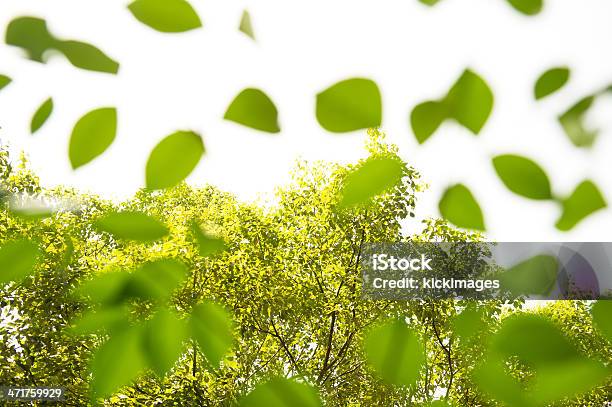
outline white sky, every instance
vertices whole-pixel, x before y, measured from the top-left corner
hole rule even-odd
[[[436,216],[439,196],[450,183],[463,182],[471,188],[484,210],[491,238],[510,241],[562,240],[609,241],[612,237],[612,210],[603,211],[589,218],[570,233],[558,233],[553,227],[559,211],[553,203],[531,202],[509,193],[494,173],[489,159],[499,153],[517,153],[533,158],[549,172],[555,193],[566,196],[585,177],[594,180],[611,202],[612,100],[599,103],[589,120],[604,130],[593,150],[577,150],[564,135],[555,117],[584,95],[612,83],[612,3],[608,0],[546,1],[546,11],[532,19],[513,11],[505,0],[444,0],[431,10],[415,0],[362,1],[358,0],[260,1],[192,0],[205,25],[204,29],[173,35],[159,33],[137,22],[119,0],[1,0],[0,26],[4,27],[16,16],[29,15],[47,18],[51,32],[62,38],[89,41],[122,63],[119,76],[87,72],[72,67],[60,56],[44,66],[22,58],[20,49],[0,45],[0,73],[8,74],[15,81],[0,93],[0,138],[16,150],[25,149],[45,185],[66,184],[114,198],[125,198],[144,184],[144,167],[149,152],[162,137],[180,128],[202,132],[208,153],[188,181],[194,184],[211,183],[249,200],[287,181],[289,170],[297,157],[348,162],[364,156],[365,131],[341,135],[326,133],[316,122],[314,111],[315,94],[339,80],[359,76],[375,79],[384,94],[384,129],[390,140],[400,146],[401,155],[421,172],[432,188],[422,196],[417,209],[420,217]],[[443,126],[423,147],[417,144],[409,126],[408,115],[417,103],[442,96],[468,65],[485,78],[495,92],[496,103],[493,115],[478,138],[452,123]],[[76,120],[91,109],[115,105],[119,111],[119,134],[111,149],[92,163],[73,173],[67,155],[69,134]],[[266,91],[279,106],[282,134],[267,135],[223,120],[225,109],[240,90],[253,86]],[[546,69],[559,64],[573,68],[572,80],[562,92],[537,104],[532,97],[533,81]],[[55,110],[49,122],[34,136],[29,135],[29,122],[34,111],[49,95],[55,98]],[[250,10],[258,42],[253,42],[237,30],[243,8]]]

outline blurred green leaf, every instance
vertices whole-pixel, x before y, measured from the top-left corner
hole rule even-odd
[[[261,90],[252,88],[247,88],[242,91],[233,101],[228,108],[224,116],[224,119],[258,130],[270,133],[279,133],[281,130],[278,121],[278,112],[276,107],[272,100]]]
[[[207,257],[212,256],[226,250],[227,247],[223,239],[218,238],[204,233],[198,223],[194,221],[191,226],[193,236],[198,247],[198,251],[201,257]]]
[[[558,119],[567,136],[576,147],[588,147],[592,146],[599,133],[599,130],[588,130],[585,126],[584,121],[586,114],[592,106],[595,100],[595,96],[589,96],[584,98],[571,107],[564,113],[560,115]]]
[[[547,70],[539,77],[534,88],[534,95],[536,100],[539,100],[554,93],[563,87],[568,81],[570,77],[570,70],[566,67],[558,67]]]
[[[48,98],[37,110],[34,115],[31,122],[31,133],[33,134],[41,128],[45,123],[50,116],[53,110],[53,98]]]
[[[196,29],[202,26],[202,22],[193,7],[186,0],[135,0],[128,7],[134,17],[144,24],[158,31],[168,33],[174,33],[183,32]]]
[[[462,340],[464,344],[471,341],[475,337],[482,333],[485,327],[485,324],[483,320],[483,311],[473,306],[468,306],[459,314],[453,318],[451,324],[453,332]]]
[[[382,121],[382,98],[377,84],[370,79],[355,78],[339,82],[318,94],[316,102],[316,116],[319,123],[323,128],[331,132],[341,133],[380,126]]]
[[[0,248],[0,285],[4,284],[11,281],[18,281],[31,274],[41,254],[38,245],[28,240],[15,240],[4,243]]]
[[[130,277],[129,273],[122,271],[113,271],[111,272],[105,272],[83,282],[76,290],[77,294],[87,297],[92,302],[107,305],[116,305],[125,299]]]
[[[276,378],[259,385],[250,393],[239,402],[240,407],[321,407],[322,403],[316,390],[307,384],[283,378]]]
[[[587,180],[579,184],[571,195],[566,199],[561,201],[563,210],[561,216],[555,226],[562,231],[567,231],[572,229],[581,221],[595,212],[602,209],[606,208],[607,204],[603,196],[597,187],[593,182]]]
[[[498,275],[502,288],[509,290],[513,295],[518,296],[540,295],[545,296],[549,294],[554,287],[557,280],[559,266],[556,258],[548,255],[538,255],[525,260]]]
[[[493,159],[493,165],[499,177],[509,190],[524,197],[537,200],[547,200],[552,198],[551,186],[548,177],[541,167],[531,160],[521,156],[520,155],[499,155]]]
[[[0,74],[0,90],[9,85],[12,81],[12,80],[10,77],[3,75]]]
[[[126,309],[120,306],[114,307],[104,307],[100,309],[89,310],[72,323],[69,332],[76,335],[86,335],[103,332],[104,331],[108,333],[120,327],[124,327],[127,322],[127,314]]]
[[[442,216],[457,226],[463,228],[479,230],[485,230],[484,218],[480,206],[471,192],[467,187],[462,184],[457,184],[447,189],[444,193],[439,203],[439,209]]]
[[[242,15],[241,20],[239,27],[239,30],[254,40],[255,40],[255,37],[250,14],[247,10],[244,10]]]
[[[491,90],[485,81],[476,73],[468,69],[466,69],[458,80],[453,86],[444,100],[451,118],[452,118],[475,134],[479,134],[487,121],[493,109],[494,100],[494,96]]]
[[[90,44],[78,41],[62,41],[57,43],[56,48],[63,53],[73,66],[86,70],[108,73],[115,74],[119,72],[119,64],[101,51],[100,49]]]
[[[399,183],[403,174],[403,164],[399,161],[394,159],[379,157],[375,157],[367,160],[360,167],[348,174],[342,188],[341,195],[340,207],[346,207],[369,202],[372,198],[389,190]]]
[[[180,320],[174,313],[166,309],[161,309],[151,319],[147,321],[144,328],[143,343],[143,350],[147,358],[149,365],[159,377],[164,377],[169,370],[173,367],[181,355],[184,349],[184,344],[188,337],[187,327],[185,321]]]
[[[188,177],[198,164],[205,151],[204,145],[201,136],[196,133],[189,131],[180,131],[172,134],[163,139],[153,150],[150,155],[146,167],[146,186],[150,189],[163,189],[172,187],[178,184]]]
[[[117,112],[115,108],[101,108],[92,111],[83,116],[76,124],[71,134],[69,149],[69,157],[73,169],[76,169],[90,162],[106,151],[115,139],[117,130]]]
[[[130,275],[125,295],[129,297],[134,297],[162,302],[168,299],[173,293],[177,289],[182,285],[186,278],[188,273],[187,268],[182,262],[174,259],[160,259],[154,261],[148,262],[132,273]]]
[[[142,351],[142,327],[138,326],[129,326],[124,329],[113,332],[110,338],[96,350],[90,364],[90,370],[93,374],[93,378],[91,382],[91,391],[93,397],[108,397],[117,391],[122,387],[131,383],[146,367],[146,360]]]
[[[94,225],[97,229],[111,234],[117,238],[142,242],[152,242],[160,239],[168,235],[169,229],[158,220],[140,212],[128,211],[111,213],[96,221]]]
[[[543,8],[543,0],[508,0],[509,4],[520,12],[527,15],[535,15],[541,12]]]
[[[422,3],[429,6],[432,6],[438,3],[441,0],[418,0]]]
[[[402,320],[392,320],[374,328],[366,335],[364,344],[367,360],[381,378],[391,384],[399,386],[411,386],[418,380],[420,371],[425,361],[425,354],[424,349],[417,336]]]
[[[608,339],[608,340],[612,345],[612,300],[598,300],[593,306],[592,311],[592,315],[594,323],[597,328],[601,334]]]
[[[229,315],[225,309],[218,305],[212,302],[206,302],[196,306],[192,311],[190,319],[191,336],[198,342],[201,351],[212,366],[218,367],[221,361],[231,348],[233,343],[233,329],[231,320]]]
[[[473,378],[480,390],[497,400],[503,402],[505,406],[520,407],[536,407],[526,391],[522,388],[518,382],[516,381],[504,371],[502,362],[496,358],[489,357],[483,364],[476,367],[472,374]]]
[[[423,144],[426,140],[434,134],[440,126],[447,118],[449,113],[445,104],[437,101],[429,101],[417,105],[413,110],[411,114],[411,126],[419,144]]]

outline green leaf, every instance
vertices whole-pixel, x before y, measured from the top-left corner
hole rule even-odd
[[[117,238],[142,242],[153,242],[167,236],[169,232],[168,228],[156,219],[140,212],[129,211],[111,213],[96,221],[94,225],[97,229],[111,234]]]
[[[11,281],[18,281],[29,275],[33,270],[41,254],[37,244],[27,240],[14,240],[4,243],[0,249],[0,285],[4,284]]]
[[[144,328],[143,343],[143,350],[149,363],[148,364],[159,377],[164,377],[169,370],[173,367],[183,352],[184,348],[184,342],[188,339],[188,335],[186,323],[178,318],[174,313],[166,309],[161,309],[151,319],[147,321]]]
[[[233,342],[233,328],[231,320],[227,312],[220,306],[211,302],[206,302],[196,306],[192,311],[190,319],[190,325],[192,337],[198,342],[200,349],[212,366],[218,367],[222,359],[232,346]]]
[[[535,15],[541,12],[543,8],[543,0],[508,0],[511,6],[515,8],[518,11],[524,14],[529,15]]]
[[[459,314],[454,317],[451,324],[453,332],[465,342],[469,342],[483,331],[485,327],[485,324],[482,319],[483,317],[483,311],[473,306],[468,306]]]
[[[322,403],[316,390],[307,384],[283,378],[275,378],[265,383],[258,385],[255,389],[240,401],[239,406],[242,407],[321,407]]]
[[[479,230],[485,230],[484,218],[480,206],[471,192],[467,187],[462,184],[457,184],[447,189],[444,193],[439,203],[439,209],[442,216],[457,226],[463,228]]]
[[[202,22],[190,3],[184,0],[135,0],[128,7],[134,17],[144,24],[158,31],[168,33],[173,33],[184,32],[202,27]]]
[[[196,133],[189,131],[180,131],[172,134],[163,139],[153,150],[148,159],[146,167],[146,186],[150,189],[163,189],[172,187],[178,184],[188,177],[198,164],[205,151],[204,145],[201,136]]]
[[[433,6],[437,4],[440,0],[418,0],[422,3],[429,6]]]
[[[513,155],[501,155],[493,158],[493,165],[498,175],[508,189],[517,194],[531,199],[540,200],[547,200],[552,198],[550,182],[545,172],[533,161],[524,157]]]
[[[252,24],[250,13],[246,10],[244,10],[242,15],[240,24],[239,26],[239,30],[254,40],[255,40],[255,37]]]
[[[270,98],[265,93],[258,89],[251,88],[247,88],[240,93],[233,101],[228,108],[224,116],[224,119],[258,130],[271,133],[277,133],[281,131],[278,121],[278,112],[276,107]]]
[[[599,300],[593,305],[592,310],[592,315],[595,326],[600,333],[612,344],[612,300]]]
[[[429,101],[417,105],[413,110],[411,114],[411,126],[419,144],[423,144],[426,140],[434,134],[440,126],[447,118],[449,113],[445,104],[435,101]]]
[[[498,277],[500,281],[502,288],[508,290],[515,296],[524,296],[534,295],[547,296],[553,289],[557,281],[559,266],[556,258],[548,255],[538,255],[521,262],[520,263],[501,273]]]
[[[7,76],[3,75],[0,74],[0,90],[9,85],[12,81],[12,79]]]
[[[41,128],[45,123],[50,116],[53,110],[53,98],[48,98],[37,110],[34,115],[31,122],[31,133],[33,134]]]
[[[480,390],[499,401],[503,402],[505,406],[520,407],[536,407],[529,397],[527,392],[520,386],[521,385],[505,372],[500,361],[495,358],[489,357],[484,364],[477,367],[472,374],[473,378]]]
[[[348,174],[342,188],[341,194],[342,198],[338,205],[343,208],[365,203],[367,203],[374,197],[388,191],[399,183],[403,175],[404,165],[398,160],[389,158],[377,157],[373,157],[365,161],[360,167]]]
[[[424,349],[417,336],[402,320],[392,320],[371,330],[365,337],[365,348],[367,360],[381,378],[391,384],[399,386],[411,386],[418,380],[421,369],[425,361],[425,354]]]
[[[193,236],[197,245],[199,254],[203,257],[207,257],[215,255],[226,250],[227,250],[227,246],[224,241],[224,240],[207,234],[203,232],[198,223],[194,221],[191,226]]]
[[[355,78],[339,82],[318,94],[316,102],[316,116],[319,123],[323,128],[331,132],[341,133],[380,126],[382,121],[382,99],[380,91],[376,83],[369,79]]]
[[[564,113],[560,115],[558,119],[565,133],[572,143],[577,147],[588,147],[592,146],[599,133],[599,130],[588,130],[585,125],[584,121],[587,113],[592,106],[595,100],[595,96],[589,96],[584,98],[571,107]]]
[[[123,271],[113,271],[100,274],[84,282],[76,289],[76,293],[83,296],[88,297],[91,302],[107,305],[116,305],[125,299],[127,290],[129,286],[130,274]]]
[[[570,70],[566,67],[558,67],[547,70],[539,77],[535,85],[534,92],[535,99],[539,100],[554,93],[563,87],[568,81],[570,77]]]
[[[63,53],[73,66],[86,70],[113,74],[117,74],[119,70],[119,63],[114,60],[105,54],[98,48],[90,44],[78,41],[62,41],[57,43],[56,48]]]
[[[562,231],[567,231],[572,229],[581,221],[595,212],[607,207],[607,204],[603,196],[597,187],[593,182],[587,180],[578,185],[570,197],[561,201],[562,207],[562,214],[556,224],[557,228]]]
[[[83,116],[76,124],[72,132],[69,148],[69,157],[73,169],[76,169],[92,161],[104,152],[112,144],[115,139],[117,130],[117,112],[115,108],[101,108],[92,111]]]
[[[446,105],[449,112],[449,117],[454,119],[463,126],[475,134],[479,134],[487,121],[493,109],[494,100],[494,96],[491,90],[485,81],[477,74],[467,68],[453,86],[444,100],[444,104]]]
[[[154,261],[148,262],[143,265],[137,270],[130,275],[128,284],[125,293],[125,297],[133,297],[161,302],[166,301],[173,293],[177,289],[182,285],[186,278],[188,272],[186,267],[182,262],[172,259],[160,259]]]
[[[122,387],[130,384],[146,367],[146,360],[141,350],[142,336],[142,327],[138,326],[129,326],[122,330],[114,332],[110,339],[100,346],[95,352],[92,360],[90,364],[90,370],[93,374],[93,378],[91,382],[92,397],[108,397],[117,391]]]
[[[105,331],[107,333],[119,328],[124,327],[127,321],[128,317],[126,309],[122,307],[104,307],[104,308],[88,311],[72,323],[72,325],[69,329],[69,332],[76,335],[86,335],[98,333]]]

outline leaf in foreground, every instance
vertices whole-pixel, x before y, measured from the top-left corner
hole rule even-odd
[[[10,77],[0,74],[0,90],[9,85],[12,81],[12,80]]]
[[[198,15],[189,2],[182,0],[135,0],[128,7],[133,16],[142,23],[158,31],[166,33],[177,33],[197,29],[203,25]]]
[[[33,116],[31,123],[31,133],[33,134],[39,130],[45,123],[50,116],[53,110],[53,98],[48,98],[37,110]]]
[[[480,206],[471,192],[467,187],[462,184],[457,184],[447,189],[444,193],[439,203],[439,209],[442,216],[457,226],[463,228],[479,230],[485,230],[484,218]]]
[[[86,335],[103,332],[110,332],[117,328],[125,326],[128,316],[126,309],[121,306],[117,306],[113,307],[105,307],[87,311],[72,323],[69,332],[76,335]]]
[[[185,280],[188,273],[187,268],[184,263],[174,259],[158,259],[144,264],[130,275],[128,284],[126,288],[126,296],[160,302],[163,302],[172,296],[173,292],[181,286]]]
[[[181,355],[184,349],[184,344],[188,337],[187,327],[184,321],[180,320],[175,314],[167,309],[160,309],[155,316],[146,322],[143,333],[143,350],[147,358],[149,365],[159,377],[164,377],[169,370],[173,367]]]
[[[317,392],[313,387],[306,384],[283,378],[276,378],[258,386],[239,402],[240,407],[319,407],[323,405]]]
[[[37,244],[27,240],[14,240],[4,243],[0,249],[0,285],[12,281],[18,281],[31,274],[41,254]]]
[[[189,131],[180,131],[172,134],[163,139],[153,150],[148,159],[146,167],[146,187],[153,190],[169,188],[178,184],[188,177],[198,164],[202,157],[205,151],[204,144],[201,136],[196,133]]]
[[[198,253],[203,257],[208,257],[222,252],[226,250],[227,246],[223,239],[207,234],[202,230],[198,223],[194,221],[191,226],[192,232],[193,235],[198,248]]]
[[[543,8],[543,0],[508,0],[511,6],[515,8],[518,11],[526,15],[535,15],[541,12]]]
[[[339,82],[318,94],[316,100],[316,116],[319,123],[326,130],[337,133],[348,132],[363,129],[379,127],[382,121],[382,96],[376,83],[371,80],[362,78],[354,78]]]
[[[115,139],[117,131],[117,113],[116,109],[111,107],[97,109],[90,112],[83,116],[76,124],[71,135],[69,149],[69,157],[73,169],[76,169],[84,165],[89,163],[107,150]]]
[[[612,300],[598,300],[593,306],[592,311],[592,315],[594,323],[599,332],[601,332],[608,340],[612,345]]]
[[[539,100],[548,96],[554,93],[563,87],[568,81],[570,77],[570,70],[566,67],[555,67],[557,68],[552,68],[543,73],[538,79],[534,88],[534,95],[536,100]]]
[[[555,257],[547,255],[537,255],[509,268],[508,270],[501,273],[498,277],[503,288],[510,291],[515,296],[526,296],[535,295],[546,296],[550,294],[557,281],[559,265]]]
[[[567,231],[573,228],[585,218],[598,211],[607,207],[607,204],[602,194],[594,183],[587,180],[579,184],[571,195],[566,199],[562,200],[562,214],[556,224],[557,228],[562,231]]]
[[[348,174],[342,188],[341,195],[342,197],[339,206],[343,208],[359,204],[368,203],[372,198],[389,190],[399,183],[403,175],[404,165],[396,159],[380,157],[375,157],[367,160],[360,167]]]
[[[474,134],[478,135],[486,123],[493,109],[494,101],[494,95],[485,80],[472,70],[466,69],[450,90],[444,101],[451,117],[469,130]]]
[[[593,145],[600,131],[587,129],[585,122],[585,117],[595,101],[595,96],[588,96],[579,101],[565,112],[560,115],[558,119],[566,135],[576,147],[589,147]]]
[[[206,302],[195,306],[191,314],[190,321],[191,336],[198,342],[201,351],[212,366],[218,367],[221,361],[231,348],[233,343],[233,326],[229,315],[225,309],[218,305],[212,302]]]
[[[97,229],[111,234],[117,238],[122,239],[143,242],[152,242],[160,239],[168,235],[169,231],[167,227],[158,220],[140,212],[130,211],[119,212],[111,213],[96,221],[94,225]]]
[[[278,117],[278,111],[273,101],[263,91],[253,88],[247,88],[242,91],[232,102],[224,115],[224,119],[230,121],[258,130],[270,133],[278,133],[281,131]]]
[[[536,200],[547,200],[552,198],[551,186],[548,177],[542,168],[532,160],[518,155],[501,155],[493,158],[493,165],[499,177],[509,190],[524,197]]]
[[[242,15],[241,20],[239,27],[239,30],[252,39],[255,40],[255,37],[250,14],[247,10],[244,10]]]
[[[392,320],[371,330],[367,335],[364,342],[367,360],[381,378],[391,384],[399,386],[411,386],[418,380],[421,369],[425,361],[424,349],[415,332],[408,327],[403,320]]]

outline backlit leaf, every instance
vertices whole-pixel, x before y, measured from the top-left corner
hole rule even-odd
[[[418,105],[414,108],[411,114],[411,126],[419,144],[423,144],[426,140],[434,134],[443,122],[447,119],[448,115],[447,106],[443,103],[435,101],[429,101]]]
[[[90,44],[78,41],[60,41],[56,46],[57,49],[63,53],[73,66],[86,70],[108,73],[115,74],[119,72],[119,63],[108,56],[96,47]]]
[[[421,369],[425,361],[424,349],[416,334],[402,320],[393,320],[372,329],[365,338],[365,349],[368,362],[382,379],[391,384],[399,386],[411,386],[418,380]]]
[[[483,314],[481,310],[473,306],[469,306],[452,319],[452,328],[454,333],[464,341],[469,341],[480,334],[484,329]]]
[[[563,87],[568,81],[570,77],[570,70],[566,67],[558,67],[547,70],[539,77],[535,85],[534,92],[535,99],[539,100],[554,93]]]
[[[160,239],[168,235],[169,231],[167,227],[157,220],[141,212],[127,211],[111,213],[96,221],[94,225],[97,229],[111,234],[117,238],[143,242],[152,242]]]
[[[493,109],[494,99],[493,93],[485,81],[477,74],[471,70],[467,69],[453,86],[446,97],[444,101],[449,112],[449,116],[468,129],[475,134],[479,134],[487,121]]]
[[[562,206],[562,214],[555,226],[560,230],[565,231],[571,230],[581,221],[595,212],[607,207],[607,204],[603,196],[597,187],[593,182],[587,180],[580,183],[569,197],[561,202]]]
[[[196,306],[192,311],[190,319],[191,336],[198,342],[201,351],[212,366],[218,367],[221,361],[231,348],[233,343],[233,329],[231,320],[228,313],[220,306],[211,302],[206,302]]]
[[[201,136],[196,133],[189,131],[180,131],[170,135],[165,138],[154,148],[149,157],[146,167],[146,186],[150,189],[161,189],[173,187],[181,182],[191,174],[198,164],[205,151],[204,145]]]
[[[113,271],[100,274],[82,283],[76,290],[77,293],[88,298],[92,302],[107,305],[116,305],[126,298],[130,277],[129,273],[122,271]]]
[[[86,335],[103,332],[109,332],[126,325],[128,316],[126,310],[122,307],[118,306],[116,307],[104,307],[100,309],[91,310],[86,312],[71,324],[73,325],[69,329],[70,333],[78,335]]]
[[[0,90],[9,85],[12,81],[8,76],[2,75],[0,73]]]
[[[163,377],[175,364],[181,355],[184,349],[184,343],[188,338],[188,333],[186,323],[178,318],[174,313],[166,309],[161,309],[149,320],[145,324],[143,335],[143,350],[147,358],[149,365],[159,377]]]
[[[4,284],[11,281],[18,281],[31,274],[41,254],[37,244],[27,240],[15,240],[4,243],[0,248],[0,285]]]
[[[534,15],[540,13],[543,8],[543,0],[507,0],[513,8],[514,8],[518,11],[524,14],[529,15]]]
[[[76,124],[71,134],[69,149],[69,157],[73,169],[76,169],[90,162],[105,152],[115,139],[117,131],[117,112],[115,108],[101,108],[92,111],[83,116]]]
[[[316,390],[307,384],[283,378],[276,378],[258,386],[239,402],[240,407],[321,407],[322,403]]]
[[[595,100],[595,96],[589,96],[584,98],[571,107],[564,113],[560,115],[558,119],[565,133],[572,143],[577,147],[588,147],[592,146],[599,133],[599,130],[591,130],[587,129],[584,122],[586,114],[592,106]]]
[[[242,15],[240,24],[239,26],[239,30],[254,40],[255,40],[255,37],[252,24],[250,13],[246,10],[244,10]]]
[[[380,127],[382,120],[382,98],[378,86],[371,79],[355,78],[342,81],[319,93],[316,102],[316,116],[319,123],[326,130],[337,133],[348,132],[369,128]]]
[[[32,134],[39,130],[44,124],[50,116],[53,110],[53,98],[48,98],[37,110],[34,115],[31,122],[31,132]]]
[[[439,203],[439,209],[442,216],[457,226],[463,228],[479,230],[485,230],[484,218],[480,206],[471,192],[467,187],[462,184],[457,184],[447,189],[444,193]]]
[[[182,262],[172,259],[161,259],[149,262],[143,265],[137,270],[130,274],[128,285],[126,289],[126,296],[162,302],[166,300],[172,295],[174,291],[180,287],[185,280],[187,275],[187,268]]]
[[[524,197],[537,200],[546,200],[552,198],[551,186],[548,177],[541,167],[531,160],[517,155],[501,155],[493,158],[493,165],[498,175],[509,190]]]
[[[277,133],[281,131],[278,120],[278,112],[276,107],[272,100],[261,90],[252,88],[247,88],[240,93],[233,101],[228,108],[224,116],[224,119],[258,130],[270,133]]]
[[[191,5],[186,0],[135,0],[128,7],[134,17],[144,24],[158,31],[168,33],[175,33],[189,31],[201,27],[202,23],[199,17]]]
[[[200,256],[204,257],[208,257],[219,253],[227,249],[225,242],[221,239],[214,236],[209,235],[203,232],[197,222],[193,222],[191,229],[197,245]]]
[[[503,288],[510,291],[515,296],[523,296],[536,295],[547,296],[552,290],[557,280],[559,266],[556,258],[548,255],[538,255],[521,262],[507,270],[501,273],[498,277]]]
[[[404,165],[399,161],[394,159],[378,157],[374,157],[369,159],[357,169],[347,175],[341,193],[342,198],[339,204],[340,207],[346,207],[369,202],[372,198],[393,188],[402,178]]]
[[[598,300],[593,306],[592,311],[592,315],[594,323],[596,327],[601,334],[608,339],[608,340],[612,345],[612,300]]]

